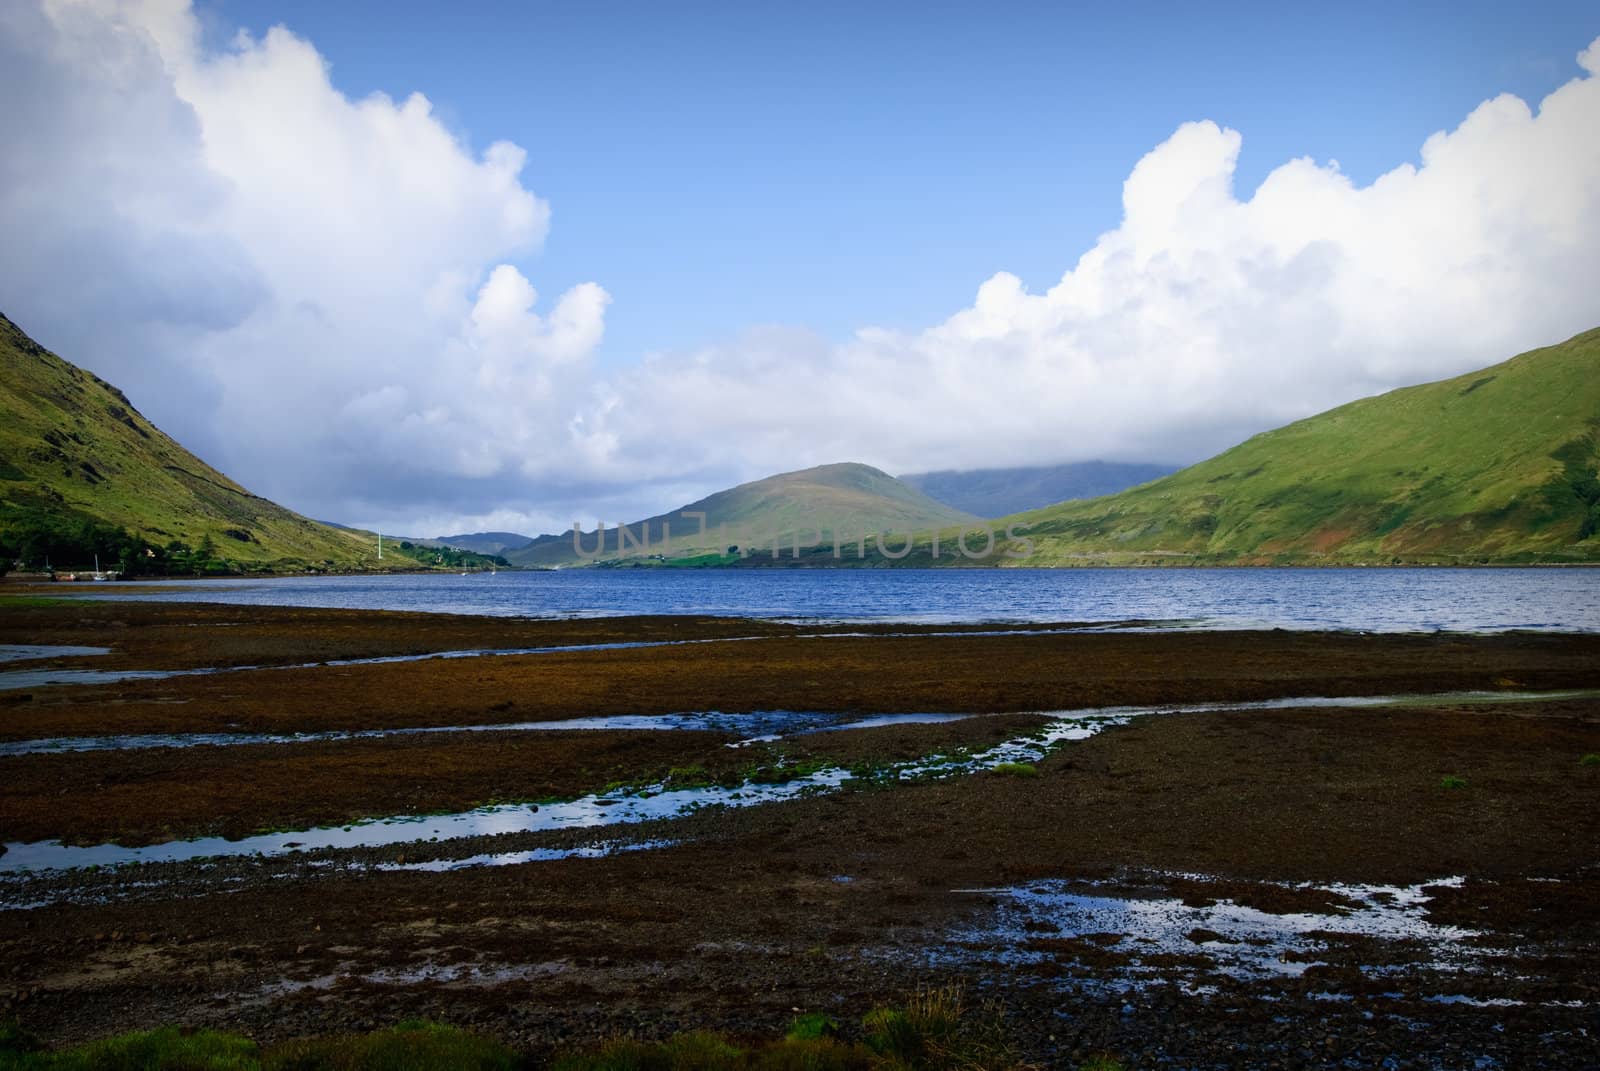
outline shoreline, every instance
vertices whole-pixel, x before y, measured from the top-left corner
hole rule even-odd
[[[1161,555],[1126,561],[1108,561],[1087,553],[1082,559],[1048,564],[990,564],[975,562],[940,564],[878,560],[842,561],[831,564],[765,559],[718,565],[655,563],[642,559],[620,559],[560,566],[505,566],[494,571],[509,573],[548,573],[575,570],[609,572],[642,569],[688,573],[763,570],[806,571],[873,570],[1033,570],[1053,572],[1071,570],[1229,570],[1252,571],[1302,570],[1387,570],[1434,569],[1486,570],[1509,569],[1600,569],[1600,560],[1536,561],[1334,561],[1313,559],[1269,562],[1177,560]],[[144,576],[106,581],[117,586],[147,583],[180,584],[195,581],[216,582],[314,578],[319,577],[458,576],[459,570],[445,568],[383,569],[332,569],[309,572],[244,572],[213,576]],[[92,581],[52,580],[44,574],[12,572],[0,576],[0,586],[11,584],[31,585],[54,591],[64,584],[96,584]],[[93,572],[88,565],[80,571]],[[476,569],[472,573],[491,571]]]

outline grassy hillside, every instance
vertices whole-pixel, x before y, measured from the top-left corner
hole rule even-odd
[[[107,568],[117,567],[116,554],[126,555],[129,571],[215,571],[226,567],[271,570],[376,567],[373,537],[316,523],[251,493],[194,456],[144,418],[117,389],[43,349],[0,314],[0,555],[38,562],[48,553],[53,566],[89,566],[98,552]]]
[[[771,547],[774,539],[791,548],[795,540],[830,543],[836,532],[842,537],[877,531],[919,531],[971,521],[972,517],[939,502],[879,470],[863,464],[842,463],[772,476],[716,493],[669,513],[626,525],[626,537],[616,528],[607,529],[601,559],[663,557],[677,560],[694,559],[690,564],[721,564],[743,559],[744,551]],[[543,536],[525,548],[505,552],[512,563],[528,565],[566,565],[583,561],[575,551],[571,532],[556,536]],[[599,545],[592,531],[580,542],[591,555]],[[701,535],[701,524],[695,513],[705,514],[705,535]]]
[[[1089,461],[1062,465],[936,472],[902,475],[899,479],[939,501],[979,517],[997,518],[1066,501],[1112,494],[1175,472],[1176,466]]]
[[[1600,333],[1599,329],[1467,375],[1364,399],[1260,435],[1220,455],[1161,480],[1111,496],[1056,506],[1009,518],[1029,525],[1036,556],[1014,564],[1063,565],[1099,562],[1392,563],[1600,561]]]

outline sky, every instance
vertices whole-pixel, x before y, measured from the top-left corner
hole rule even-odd
[[[535,532],[648,516],[741,480],[828,461],[860,460],[897,472],[1105,459],[1190,463],[1264,429],[1388,388],[1459,373],[1600,325],[1600,6],[1589,3],[1348,5],[1016,4],[472,4],[15,0],[0,9],[0,124],[0,309],[46,345],[117,384],[164,430],[254,490],[313,516],[418,536],[490,528]]]

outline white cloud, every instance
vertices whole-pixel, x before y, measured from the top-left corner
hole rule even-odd
[[[22,324],[124,387],[157,422],[253,488],[316,513],[344,517],[352,500],[376,511],[453,498],[452,485],[519,467],[541,431],[569,421],[574,377],[601,338],[607,294],[593,283],[575,287],[541,317],[533,288],[507,259],[537,249],[548,228],[549,207],[521,184],[525,151],[502,141],[476,156],[439,121],[426,97],[349,99],[331,85],[325,61],[310,43],[279,27],[258,39],[240,34],[221,52],[202,49],[199,24],[186,3],[173,1],[52,0],[0,10],[0,87],[9,103],[0,125],[11,151],[0,162],[0,225],[10,240],[0,261],[0,301]]]
[[[1359,188],[1333,164],[1296,159],[1277,168],[1244,200],[1232,186],[1242,135],[1209,122],[1188,122],[1136,164],[1124,185],[1124,218],[1046,292],[1032,295],[1011,274],[999,273],[981,286],[972,305],[921,333],[865,330],[845,345],[759,335],[645,366],[620,380],[601,426],[610,432],[607,458],[620,472],[708,463],[731,442],[758,471],[854,456],[895,470],[1013,464],[1098,457],[1194,460],[1250,434],[1383,389],[1455,374],[1600,324],[1600,40],[1579,57],[1587,73],[1547,96],[1536,113],[1516,97],[1502,96],[1479,105],[1456,129],[1427,138],[1419,158]]]
[[[1578,56],[1581,75],[1532,108],[1512,96],[1495,97],[1421,146],[1420,157],[1359,188],[1332,163],[1289,160],[1244,197],[1233,186],[1242,134],[1207,122],[1186,123],[1134,166],[1124,186],[1123,219],[1042,294],[1001,272],[946,321],[914,333],[867,328],[838,345],[798,328],[761,327],[695,352],[655,355],[602,379],[591,364],[610,297],[592,282],[544,302],[514,261],[539,247],[550,209],[523,185],[524,149],[502,142],[474,154],[439,121],[425,97],[349,99],[333,87],[314,45],[281,28],[208,51],[183,0],[43,0],[0,6],[0,137],[0,307],[49,343],[123,386],[161,424],[255,489],[313,513],[409,531],[566,525],[574,513],[617,520],[675,504],[729,481],[825,461],[861,459],[896,471],[1105,458],[1191,460],[1251,433],[1376,390],[1462,371],[1600,324],[1600,39]]]

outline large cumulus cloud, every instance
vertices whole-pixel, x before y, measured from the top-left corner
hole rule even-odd
[[[1124,186],[1123,218],[1042,294],[1001,272],[946,321],[912,333],[866,328],[839,344],[795,326],[761,326],[693,352],[656,354],[603,377],[592,364],[610,297],[595,282],[543,299],[520,265],[543,241],[550,209],[524,185],[525,151],[502,141],[476,154],[442,125],[424,97],[349,99],[334,88],[313,44],[282,28],[210,49],[184,0],[44,0],[0,6],[0,130],[0,307],[61,351],[124,386],[153,418],[252,487],[315,514],[423,533],[457,527],[538,528],[643,515],[733,480],[825,461],[857,459],[900,470],[1108,458],[1190,461],[1251,433],[1374,391],[1462,371],[1600,322],[1600,40],[1583,50],[1574,78],[1533,107],[1510,95],[1487,101],[1368,187],[1355,186],[1333,162],[1286,161],[1251,192],[1233,185],[1242,134],[1207,121],[1187,122],[1135,164]]]
[[[331,85],[324,60],[310,43],[281,28],[208,51],[197,19],[183,0],[51,0],[0,8],[0,126],[8,151],[0,155],[0,304],[24,326],[125,388],[159,424],[255,489],[326,517],[375,517],[441,504],[459,512],[463,491],[522,463],[550,428],[564,428],[588,355],[601,337],[607,294],[593,283],[574,288],[540,313],[538,294],[510,259],[538,248],[548,227],[549,207],[522,184],[525,151],[502,141],[475,155],[436,118],[426,97],[349,99]]]
[[[1428,137],[1419,156],[1359,188],[1332,163],[1289,160],[1244,197],[1232,182],[1243,136],[1209,121],[1187,122],[1134,166],[1123,188],[1123,218],[1045,293],[1029,293],[1015,276],[1001,272],[981,285],[971,306],[919,333],[864,330],[845,345],[759,334],[684,357],[649,363],[612,388],[610,456],[619,471],[635,472],[658,456],[680,465],[734,443],[770,468],[794,461],[860,455],[897,469],[998,465],[1094,457],[1191,461],[1263,429],[1387,388],[1455,374],[1600,325],[1600,46],[1597,40],[1578,57],[1583,72],[1533,108],[1509,94],[1485,101],[1452,130]]]

